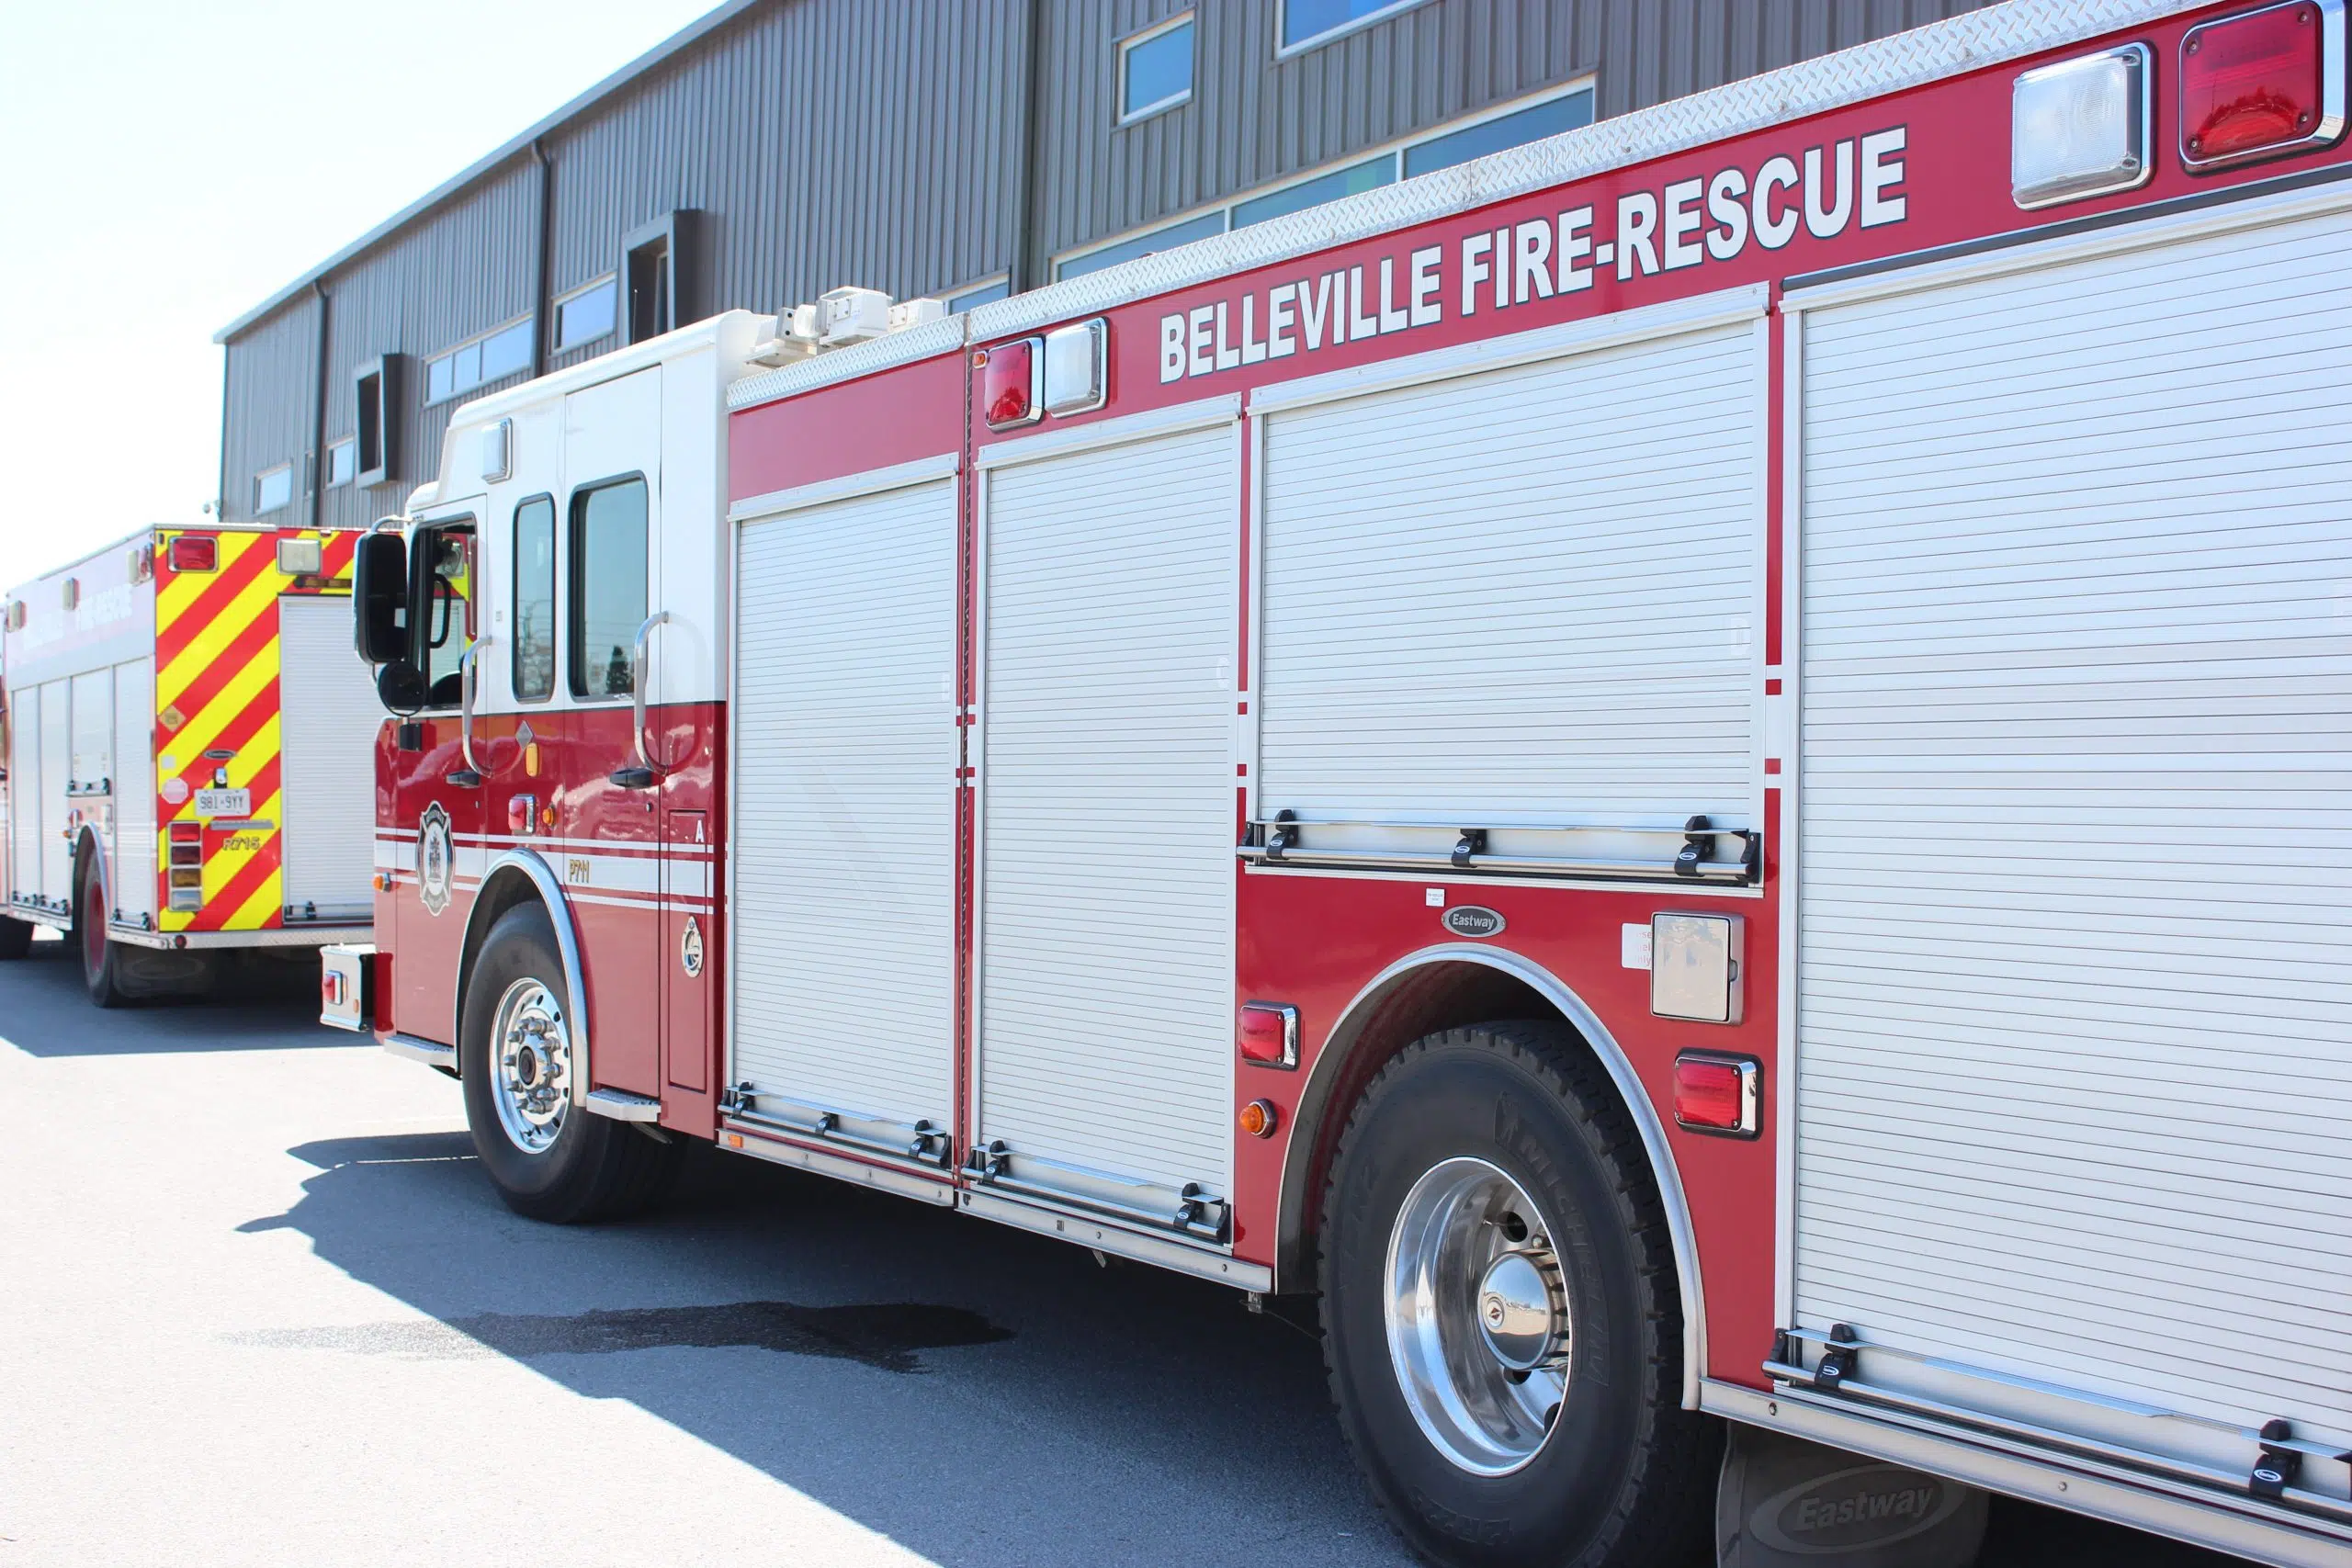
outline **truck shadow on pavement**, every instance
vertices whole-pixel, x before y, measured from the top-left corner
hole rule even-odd
[[[67,942],[35,942],[26,958],[7,964],[7,1011],[0,1017],[0,1037],[34,1058],[204,1053],[372,1046],[372,1039],[319,1026],[289,1037],[289,1025],[316,1021],[315,967],[264,982],[243,979],[226,982],[214,996],[100,1010],[90,1002],[75,953]]]
[[[1411,1561],[1376,1516],[1328,1412],[1318,1344],[1286,1320],[1248,1314],[1238,1292],[1133,1265],[1099,1266],[1088,1251],[863,1190],[697,1148],[671,1205],[645,1221],[593,1228],[556,1228],[515,1217],[493,1196],[462,1132],[322,1140],[288,1151],[317,1168],[293,1209],[240,1228],[301,1232],[322,1258],[430,1317],[240,1337],[298,1355],[510,1356],[587,1397],[625,1399],[940,1564],[1252,1563],[1400,1563]]]
[[[1319,1344],[1307,1325],[1248,1311],[1238,1292],[1136,1265],[1099,1265],[1088,1251],[933,1208],[697,1147],[673,1203],[648,1220],[595,1228],[548,1227],[511,1214],[489,1189],[462,1131],[321,1140],[288,1151],[318,1169],[291,1211],[240,1228],[301,1232],[322,1258],[428,1317],[240,1337],[289,1353],[513,1358],[581,1395],[625,1399],[845,1516],[949,1568],[1140,1562],[1357,1564],[1412,1562],[1382,1521],[1342,1445],[1328,1404]],[[2217,1568],[2233,1561],[2028,1505],[1996,1498],[1982,1568]]]

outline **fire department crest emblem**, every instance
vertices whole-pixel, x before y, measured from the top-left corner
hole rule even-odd
[[[421,898],[427,914],[437,916],[448,905],[453,855],[448,818],[438,802],[427,807],[421,818],[417,865]]]
[[[690,979],[698,977],[704,966],[704,944],[697,919],[690,915],[685,923],[681,940],[681,964],[685,974]]]

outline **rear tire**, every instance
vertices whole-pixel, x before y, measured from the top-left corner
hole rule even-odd
[[[0,917],[0,961],[21,961],[28,955],[35,930],[31,923],[6,917]]]
[[[1712,1490],[1723,1443],[1718,1424],[1681,1408],[1681,1323],[1670,1239],[1639,1137],[1604,1074],[1570,1031],[1555,1022],[1521,1021],[1442,1032],[1408,1045],[1367,1085],[1336,1151],[1323,1213],[1321,1271],[1328,1367],[1342,1428],[1382,1506],[1416,1551],[1448,1568],[1657,1568],[1711,1561]]]
[[[92,1003],[102,1009],[119,1008],[134,998],[125,986],[124,963],[119,946],[107,935],[108,914],[103,875],[96,854],[84,857],[75,908],[73,936],[81,958],[85,986]]]
[[[528,1217],[557,1224],[577,1224],[627,1217],[657,1204],[675,1177],[684,1145],[571,1105],[571,1004],[548,915],[541,905],[526,902],[499,917],[479,955],[463,1001],[459,1073],[469,1130],[486,1172],[507,1206]]]

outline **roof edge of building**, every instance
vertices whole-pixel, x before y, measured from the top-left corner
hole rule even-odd
[[[401,209],[213,333],[213,343],[222,345],[311,289],[313,284],[486,177],[524,152],[536,141],[571,121],[749,12],[774,4],[777,0],[724,0],[718,6],[592,85],[469,166]]]

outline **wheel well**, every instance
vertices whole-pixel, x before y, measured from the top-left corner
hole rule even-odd
[[[1524,979],[1486,964],[1438,961],[1407,971],[1357,1005],[1327,1040],[1296,1112],[1294,1151],[1285,1167],[1280,1206],[1276,1276],[1280,1289],[1312,1289],[1321,1205],[1319,1200],[1340,1135],[1363,1089],[1385,1063],[1410,1043],[1442,1030],[1517,1019],[1551,1019],[1575,1028],[1554,1003]]]
[[[454,996],[459,1020],[453,1020],[453,1037],[456,1032],[455,1025],[462,1017],[464,999],[477,957],[497,920],[512,908],[527,902],[545,903],[532,877],[518,868],[508,866],[495,871],[478,895],[469,916]]]

